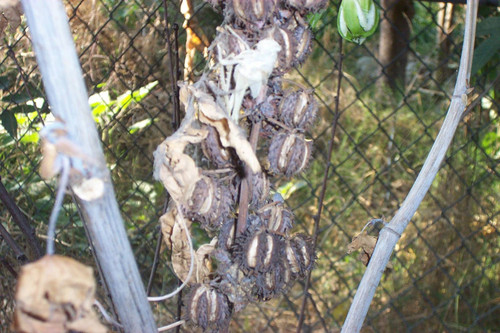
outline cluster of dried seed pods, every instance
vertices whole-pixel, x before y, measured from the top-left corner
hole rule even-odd
[[[271,194],[273,178],[279,176],[292,177],[305,169],[311,156],[312,141],[305,136],[315,118],[318,108],[313,92],[282,78],[293,67],[303,63],[311,47],[312,33],[304,19],[304,15],[322,8],[327,0],[233,0],[227,1],[209,0],[213,6],[224,11],[224,24],[217,29],[217,36],[209,49],[211,58],[207,70],[197,83],[181,87],[181,100],[186,110],[186,116],[179,130],[161,144],[155,153],[155,176],[162,181],[189,224],[198,223],[214,240],[195,252],[205,257],[194,258],[196,263],[205,262],[209,253],[210,268],[202,274],[198,263],[189,283],[191,287],[186,302],[186,319],[205,330],[222,330],[228,325],[231,314],[244,308],[249,302],[269,300],[284,293],[296,279],[303,277],[312,269],[315,257],[310,240],[303,234],[290,234],[295,218],[279,194]],[[188,263],[186,253],[173,253],[186,250],[184,237],[167,237],[177,229],[172,208],[163,220],[170,219],[164,232],[172,250],[172,261],[182,257]],[[188,145],[199,145],[204,155],[195,159],[189,155]]]
[[[213,288],[199,284],[192,287],[192,290],[188,302],[188,318],[195,324],[199,326],[204,330],[210,328],[216,329],[225,326],[230,317],[230,310],[228,301],[226,296]]]

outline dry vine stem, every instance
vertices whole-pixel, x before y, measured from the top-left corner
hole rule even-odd
[[[450,106],[444,122],[423,166],[415,182],[402,205],[393,218],[381,231],[377,244],[366,271],[359,286],[342,329],[344,333],[359,332],[362,326],[378,284],[395,246],[424,197],[433,181],[438,171],[467,105],[467,97],[474,44],[478,0],[468,0],[466,13],[464,39],[458,75]]]

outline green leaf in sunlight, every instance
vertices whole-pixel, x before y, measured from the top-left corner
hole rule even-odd
[[[132,134],[138,131],[139,130],[144,128],[148,126],[152,123],[152,119],[144,119],[144,120],[137,122],[130,126],[128,128],[129,133]]]
[[[31,133],[23,135],[20,141],[23,143],[34,143],[34,144],[38,143],[39,140],[39,136],[38,132],[34,132],[32,133]]]
[[[286,201],[293,193],[306,186],[307,184],[305,181],[301,180],[295,182],[293,181],[288,182],[278,188],[277,191]]]

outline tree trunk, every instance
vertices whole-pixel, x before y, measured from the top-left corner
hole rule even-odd
[[[393,90],[404,87],[405,81],[405,73],[407,62],[407,53],[409,49],[409,43],[411,31],[411,20],[414,15],[413,0],[381,0],[381,4],[383,11],[381,18],[381,27],[379,51],[379,60],[382,66],[383,80],[383,84],[390,87]]]

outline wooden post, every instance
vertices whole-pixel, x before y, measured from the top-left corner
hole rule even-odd
[[[97,176],[105,181],[104,195],[100,198],[92,201],[78,200],[93,245],[115,308],[125,332],[158,332],[154,319],[125,229],[115,197],[109,171],[106,166],[101,144],[89,106],[87,93],[65,10],[61,0],[22,0],[37,60],[52,113],[63,121],[72,138],[78,143],[84,153],[97,162]]]

